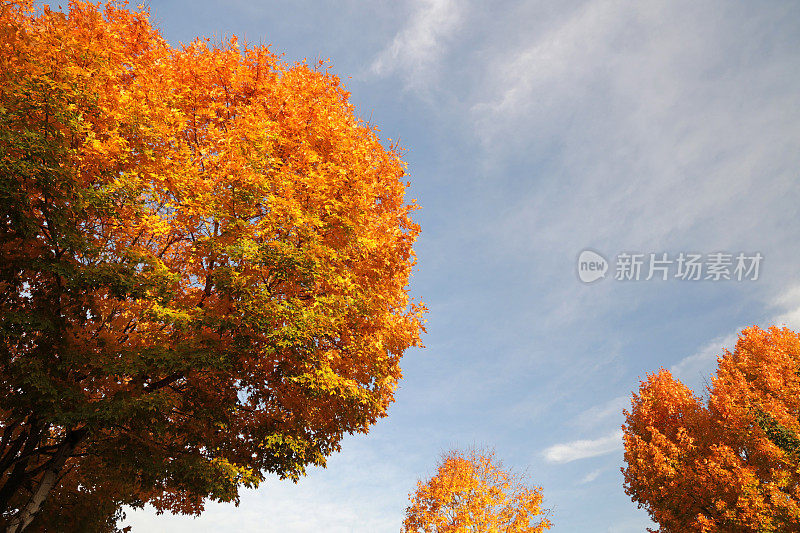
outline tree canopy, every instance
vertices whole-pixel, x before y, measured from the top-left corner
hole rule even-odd
[[[662,532],[800,532],[800,336],[789,329],[772,327],[767,331],[753,327],[743,330],[733,352],[726,351],[718,360],[718,370],[708,390],[708,398],[704,401],[664,370],[647,377],[634,397],[624,425],[625,460],[628,465],[623,469],[626,492],[658,522]]]
[[[288,64],[266,47],[199,39],[181,48],[171,48],[150,23],[146,11],[133,12],[120,3],[71,2],[68,12],[38,10],[28,0],[0,6],[0,467],[0,508],[7,531],[112,530],[121,505],[153,504],[159,512],[200,513],[205,500],[237,501],[240,486],[254,486],[268,474],[296,480],[310,464],[322,466],[346,433],[364,432],[386,413],[401,374],[399,361],[406,348],[418,345],[424,307],[409,300],[407,288],[414,261],[413,244],[419,231],[405,198],[405,168],[398,146],[384,147],[374,128],[358,120],[339,79],[324,65]]]
[[[409,496],[411,503],[407,509],[403,527],[403,533],[539,533],[550,528],[551,524],[541,506],[542,500],[541,488],[527,486],[525,477],[508,469],[489,451],[472,450],[468,452],[450,451],[443,456],[433,477],[425,482],[419,481],[415,493]]]

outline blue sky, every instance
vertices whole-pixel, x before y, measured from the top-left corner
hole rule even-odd
[[[290,60],[331,58],[334,72],[344,79],[359,113],[409,150],[410,193],[422,207],[415,217],[422,227],[412,291],[430,307],[425,350],[408,351],[403,361],[404,379],[389,415],[368,434],[347,438],[326,469],[315,469],[296,485],[270,478],[257,491],[245,491],[239,507],[211,504],[201,518],[157,516],[150,510],[128,512],[133,531],[398,532],[408,496],[418,478],[430,476],[441,452],[454,447],[492,446],[506,464],[528,472],[533,483],[541,485],[557,532],[642,532],[650,522],[622,490],[621,412],[640,379],[663,365],[699,392],[714,372],[716,355],[733,344],[742,326],[781,323],[800,329],[800,210],[800,4],[792,2],[646,0],[472,1],[436,0],[358,2],[354,1],[151,0],[152,16],[173,45],[201,36],[239,35],[254,43],[269,43]],[[614,280],[615,256],[622,253],[720,252],[763,254],[758,281]],[[577,278],[577,256],[584,248],[599,252],[611,263],[607,277],[587,285]]]

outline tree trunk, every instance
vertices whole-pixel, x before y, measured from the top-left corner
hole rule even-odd
[[[27,479],[26,471],[32,454],[40,444],[41,438],[47,427],[40,424],[33,415],[28,420],[28,428],[20,435],[15,443],[3,458],[3,473],[12,463],[14,465],[10,474],[0,490],[0,510],[5,513],[11,500]],[[24,447],[20,447],[24,442]]]
[[[45,468],[38,485],[28,501],[8,523],[5,533],[20,533],[29,526],[39,511],[47,496],[59,480],[59,475],[67,460],[72,454],[80,443],[88,434],[88,428],[83,428],[78,430],[68,432],[67,436]]]

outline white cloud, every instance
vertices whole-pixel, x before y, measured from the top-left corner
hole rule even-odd
[[[577,416],[574,423],[579,427],[584,428],[592,428],[601,425],[608,425],[608,421],[619,417],[621,425],[622,419],[622,410],[630,407],[630,397],[627,395],[622,395],[614,398],[601,405],[596,405],[585,410]]]
[[[774,302],[775,307],[783,308],[782,312],[773,318],[770,322],[771,325],[785,326],[796,330],[800,329],[800,285],[796,285],[783,293],[776,298]]]
[[[571,98],[586,88],[586,81],[593,77],[603,65],[595,63],[595,59],[608,55],[611,38],[625,21],[627,10],[617,1],[603,1],[588,2],[564,21],[554,21],[554,27],[536,38],[533,43],[515,54],[507,54],[511,58],[500,62],[497,71],[497,91],[489,101],[476,104],[474,110],[480,113],[487,112],[496,115],[518,115],[524,113],[530,118],[546,118],[552,105],[566,103],[565,99],[580,104]]]
[[[619,430],[607,436],[592,440],[578,440],[570,442],[553,445],[544,450],[543,455],[548,462],[555,463],[566,463],[581,459],[589,458],[608,454],[616,451],[622,449],[622,431]]]
[[[724,349],[732,350],[738,338],[739,331],[752,324],[743,324],[737,331],[717,338],[703,347],[693,354],[686,357],[671,367],[670,371],[688,386],[695,389],[700,380],[707,379],[714,374],[718,357],[722,355]],[[796,285],[781,293],[772,303],[772,307],[782,309],[779,313],[759,325],[764,328],[774,325],[788,327],[795,330],[800,329],[800,285]]]
[[[404,77],[406,86],[417,90],[426,88],[435,74],[433,68],[445,53],[445,45],[458,27],[462,17],[461,8],[455,0],[418,0],[414,11],[407,25],[397,33],[392,41],[375,59],[369,69],[375,74],[381,76],[397,73]]]
[[[603,469],[597,469],[590,472],[583,477],[579,483],[581,485],[590,483],[598,478],[603,471]]]
[[[535,253],[554,248],[563,253],[576,253],[586,245],[602,248],[607,244],[654,251],[669,246],[711,245],[721,250],[745,242],[768,248],[788,239],[785,222],[788,198],[796,197],[796,169],[800,167],[800,107],[794,104],[800,83],[798,55],[758,49],[758,42],[770,42],[769,24],[752,22],[753,16],[780,20],[779,9],[758,14],[711,2],[624,2],[620,0],[592,0],[564,16],[560,15],[513,49],[499,49],[486,66],[485,81],[472,106],[474,130],[484,144],[486,173],[517,153],[538,152],[547,162],[546,171],[540,173],[534,194],[518,196],[505,221],[496,230],[498,247],[514,247],[515,240]]]
[[[722,355],[725,348],[731,349],[735,344],[738,337],[738,333],[732,333],[725,336],[718,337],[704,346],[694,354],[686,357],[671,367],[670,370],[673,375],[685,382],[694,384],[697,380],[709,376],[716,364],[717,358]]]

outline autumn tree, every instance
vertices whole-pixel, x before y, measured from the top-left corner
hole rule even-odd
[[[623,470],[626,492],[660,524],[658,531],[674,533],[687,532],[800,532],[800,337],[794,331],[772,327],[767,331],[752,326],[742,331],[733,352],[726,351],[718,358],[718,370],[709,387],[707,399],[703,400],[664,370],[647,377],[633,398],[630,412],[625,412],[624,438],[626,466]]]
[[[443,455],[434,476],[426,482],[418,481],[416,492],[410,495],[411,505],[407,508],[403,528],[403,533],[539,533],[552,527],[545,510],[541,509],[542,498],[541,487],[528,487],[525,476],[506,469],[491,451],[472,450],[467,452],[451,451]]]
[[[239,487],[256,485],[269,474],[296,480],[308,465],[322,465],[347,433],[364,432],[385,414],[400,376],[399,360],[407,347],[418,345],[423,307],[410,301],[407,291],[417,230],[405,199],[404,165],[396,146],[385,148],[373,128],[356,119],[346,91],[324,65],[287,64],[265,47],[197,40],[180,48],[170,47],[149,22],[147,13],[113,2],[102,6],[74,0],[66,13],[35,8],[28,0],[0,6],[0,520],[7,531],[112,531],[121,506],[152,504],[159,512],[200,513],[206,500],[237,501]]]

